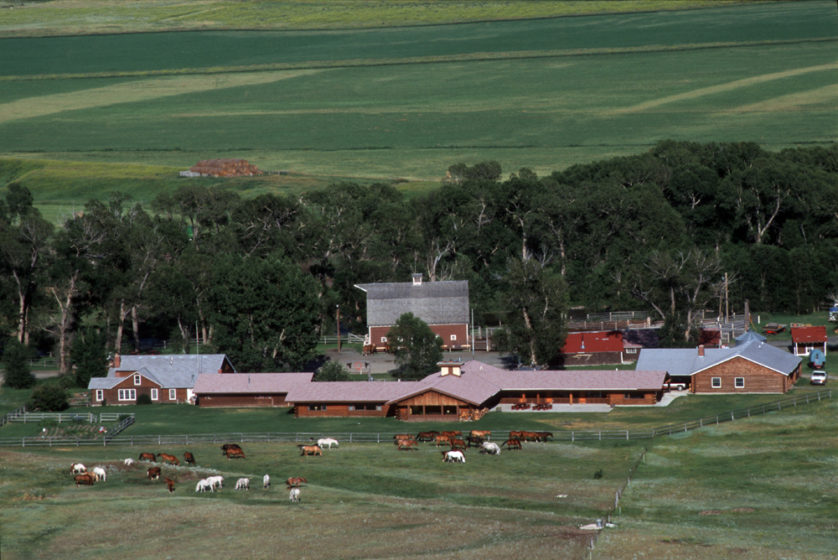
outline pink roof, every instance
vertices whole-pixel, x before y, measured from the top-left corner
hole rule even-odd
[[[193,390],[197,394],[224,393],[253,393],[264,394],[287,393],[294,387],[310,383],[313,373],[252,373],[230,374],[202,374],[197,377]]]
[[[816,342],[820,343],[825,342],[828,340],[825,326],[810,326],[806,327],[791,327],[791,334],[793,342],[798,343],[809,343]]]
[[[286,401],[291,402],[378,402],[385,403],[409,391],[422,382],[410,381],[403,382],[393,381],[375,381],[371,382],[357,381],[343,381],[339,382],[313,382],[295,386],[286,397]]]
[[[618,331],[597,331],[595,332],[582,332],[568,333],[565,343],[561,351],[566,354],[577,353],[608,352],[621,352],[623,349],[623,344],[622,333]]]

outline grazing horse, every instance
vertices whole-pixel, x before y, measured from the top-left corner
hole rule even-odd
[[[318,445],[299,445],[301,452],[301,456],[306,456],[311,455],[322,456],[322,448]]]
[[[263,483],[263,488],[266,489],[270,488],[270,483],[271,485],[269,474],[265,474],[262,479]]]
[[[196,493],[201,492],[214,492],[213,486],[208,479],[202,479],[197,482],[195,490]]]
[[[167,477],[165,477],[165,481],[167,486],[167,488],[170,493],[174,492],[175,488],[173,480]]]
[[[155,466],[147,469],[147,478],[150,480],[158,480],[161,475],[162,470],[160,466]]]
[[[510,438],[501,445],[506,447],[511,450],[514,449],[521,450],[522,448],[521,440],[514,438]]]
[[[425,431],[417,433],[416,440],[422,442],[429,442],[434,441],[436,437],[440,433],[437,431]]]
[[[156,458],[155,454],[151,453],[143,452],[139,454],[138,460],[143,461],[148,461],[153,462],[157,459]]]
[[[226,456],[228,459],[235,458],[246,458],[245,454],[241,448],[235,447],[237,448],[230,448],[225,451]]]
[[[402,439],[404,440],[399,440],[398,445],[398,450],[409,450],[413,449],[418,451],[418,444],[417,440],[413,439]]]
[[[459,450],[443,451],[443,462],[454,462],[465,463],[465,458],[463,452]]]
[[[159,462],[164,462],[169,464],[178,465],[181,463],[176,456],[164,453],[160,453],[157,457]]]
[[[236,483],[235,489],[238,490],[245,490],[249,491],[250,487],[250,479],[248,478],[239,478]]]
[[[289,499],[291,503],[300,503],[301,499],[301,497],[300,499],[301,493],[300,488],[296,487],[290,489],[289,495]]]
[[[105,482],[107,479],[107,475],[105,469],[99,466],[95,466],[92,470],[93,475],[97,482]]]
[[[196,464],[194,456],[191,452],[187,451],[184,453],[184,457],[186,464],[190,465],[194,465]]]
[[[307,483],[307,479],[303,477],[290,477],[286,480],[286,484],[288,488],[299,487],[303,483]]]
[[[123,462],[126,467],[131,467],[133,466],[135,461],[134,460],[133,458],[125,458]]]
[[[496,443],[492,442],[483,442],[482,447],[481,445],[480,453],[485,454],[499,455],[501,451],[500,447]]]
[[[445,434],[441,434],[436,436],[434,441],[436,446],[438,447],[442,445],[446,445],[451,446],[451,436]]]
[[[223,455],[227,455],[227,453],[229,449],[237,449],[241,450],[241,448],[238,444],[232,443],[226,443],[221,446],[222,454]]]
[[[547,441],[554,436],[552,432],[540,431],[542,432],[536,432],[536,433],[539,438],[538,442],[539,441]]]
[[[465,442],[463,439],[457,438],[451,438],[450,440],[451,448],[454,449],[464,449],[467,447]]]
[[[490,440],[491,432],[490,430],[471,430],[470,435],[477,438],[481,438],[484,440]]]
[[[74,475],[74,481],[76,486],[83,485],[93,485],[95,480],[92,474],[86,473],[81,474]]]
[[[323,448],[330,448],[334,445],[335,447],[339,447],[339,443],[337,439],[331,438],[321,438],[317,440],[317,445]]]
[[[484,442],[485,441],[483,437],[472,435],[467,436],[467,446],[470,447],[474,446],[475,447],[481,447]]]
[[[223,487],[223,476],[217,475],[209,477],[206,479],[210,485],[213,492],[216,488],[220,491]]]
[[[83,474],[87,472],[87,470],[84,464],[80,463],[72,463],[71,466],[71,474]]]
[[[462,431],[458,430],[450,430],[448,431],[442,431],[440,435],[447,436],[451,438],[458,438],[462,437]]]

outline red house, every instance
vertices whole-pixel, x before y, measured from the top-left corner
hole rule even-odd
[[[825,326],[792,326],[791,332],[793,347],[793,351],[796,356],[805,356],[809,355],[811,351],[816,349],[822,351],[825,357],[827,350],[827,342],[828,338]]]
[[[617,364],[636,361],[639,345],[625,342],[621,331],[586,331],[569,333],[561,350],[566,365],[584,365]]]

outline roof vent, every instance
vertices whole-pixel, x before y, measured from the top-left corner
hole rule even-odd
[[[412,276],[412,285],[415,286],[422,286],[423,275],[420,271],[420,273],[413,273]]]

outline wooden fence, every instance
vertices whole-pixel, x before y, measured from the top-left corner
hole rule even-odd
[[[48,421],[54,421],[58,423],[71,422],[101,423],[118,421],[123,417],[134,417],[133,412],[127,415],[124,413],[104,412],[100,414],[91,413],[37,412],[27,412],[23,406],[12,413],[6,415],[0,425],[10,422],[29,423]]]
[[[183,445],[236,442],[241,443],[285,443],[289,442],[308,443],[324,435],[318,432],[275,432],[253,433],[238,432],[214,434],[138,435],[125,436],[111,433],[103,440],[96,439],[35,437],[11,438],[0,438],[0,446],[72,446],[95,445],[134,446],[167,445]],[[709,426],[810,404],[833,398],[831,388],[817,392],[780,400],[748,408],[739,409],[682,423],[677,423],[649,429],[576,430],[554,431],[552,441],[568,442],[622,440],[646,440],[683,433]],[[342,442],[375,443],[392,443],[395,432],[331,432],[327,434]],[[493,431],[492,440],[503,441],[509,437],[509,431]]]

